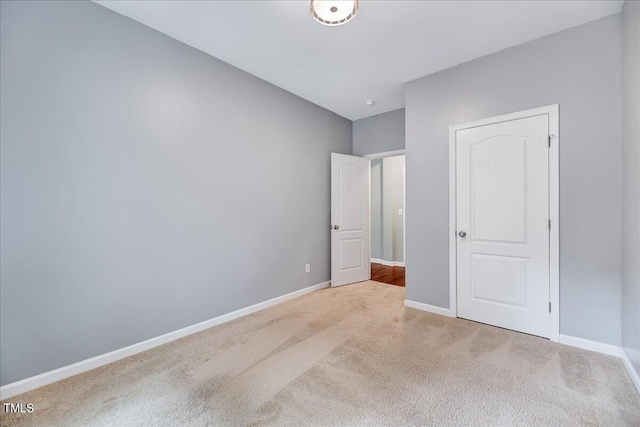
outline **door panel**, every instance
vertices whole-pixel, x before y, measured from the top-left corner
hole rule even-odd
[[[524,139],[504,136],[496,136],[474,144],[470,148],[470,158],[472,174],[471,205],[473,223],[472,227],[474,240],[513,242],[523,243],[525,239],[526,219],[525,211],[526,143]],[[499,205],[501,209],[494,209]]]
[[[471,259],[472,300],[483,301],[526,307],[527,279],[526,274],[528,260],[524,258],[479,254],[472,254]]]
[[[545,337],[549,337],[549,237],[548,142],[548,114],[456,131],[456,219],[457,237],[457,290],[458,316],[477,321]]]
[[[339,205],[339,222],[340,228],[343,232],[350,231],[358,232],[363,230],[364,215],[363,210],[364,194],[362,186],[360,183],[362,179],[363,173],[366,169],[359,165],[350,164],[344,164],[339,166],[340,179],[340,193],[341,197]]]
[[[344,239],[340,240],[340,271],[345,271],[353,269],[362,268],[364,265],[363,254],[364,256],[363,245],[363,238],[356,238],[354,239]]]
[[[370,251],[369,180],[369,160],[359,157],[332,153],[332,157],[331,232],[332,261],[331,283],[332,287],[368,280],[370,276]]]

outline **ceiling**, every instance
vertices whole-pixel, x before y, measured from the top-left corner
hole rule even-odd
[[[404,83],[422,76],[589,21],[620,12],[624,1],[384,1],[360,0],[360,10],[352,22],[336,27],[328,27],[315,22],[310,13],[308,1],[95,1],[102,5],[207,53],[349,119],[355,120],[404,107]],[[364,100],[375,99],[374,107],[365,105]]]

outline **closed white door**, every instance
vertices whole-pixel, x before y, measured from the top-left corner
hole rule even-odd
[[[331,286],[334,287],[370,279],[370,235],[369,192],[369,160],[361,157],[332,153],[331,198]]]
[[[544,337],[549,337],[550,266],[549,255],[549,188],[548,143],[549,127],[548,114],[465,129],[456,131],[456,213],[457,253],[457,304],[459,317]]]

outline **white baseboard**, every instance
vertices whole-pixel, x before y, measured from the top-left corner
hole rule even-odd
[[[296,291],[259,303],[189,326],[169,333],[100,355],[66,366],[28,378],[0,387],[0,400],[4,400],[35,389],[61,380],[99,367],[187,336],[273,306],[314,291],[328,287],[331,282],[328,281]]]
[[[620,357],[620,347],[613,345],[589,340],[572,336],[560,334],[560,338],[559,342],[563,344],[600,353],[618,357]]]
[[[392,261],[388,261],[380,259],[371,258],[369,262],[374,263],[381,264],[385,266],[396,266],[405,267],[405,263],[404,262]]]
[[[625,350],[622,347],[620,350],[620,357],[631,378],[631,379],[635,386],[638,392],[640,393],[640,377],[638,373],[634,368]]]
[[[429,312],[445,316],[452,317],[456,317],[452,315],[451,310],[427,304],[405,299],[404,304],[407,307]]]

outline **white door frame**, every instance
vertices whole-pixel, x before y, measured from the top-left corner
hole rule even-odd
[[[547,114],[549,118],[550,147],[549,152],[549,218],[551,222],[550,239],[550,293],[549,298],[551,304],[549,337],[551,341],[558,342],[560,337],[559,320],[559,192],[559,108],[558,104],[547,106],[475,121],[463,124],[450,126],[449,131],[449,254],[450,308],[451,316],[457,317],[457,255],[456,220],[457,216],[456,195],[456,132],[461,130],[536,116]]]
[[[400,150],[396,150],[390,151],[377,153],[364,155],[363,157],[371,160],[378,159],[382,159],[382,158],[398,156],[402,155],[406,155],[405,149],[398,149]]]
[[[402,266],[406,267],[406,199],[406,149],[400,149],[398,150],[388,151],[364,155],[363,157],[370,160],[381,159],[388,157],[393,157],[403,155],[405,156],[405,163],[403,169],[403,214],[402,212],[403,220],[403,262]],[[371,195],[369,200],[371,204]],[[370,221],[370,228],[371,226],[371,219]],[[371,215],[371,208],[370,213]],[[371,165],[370,168],[371,171]]]

